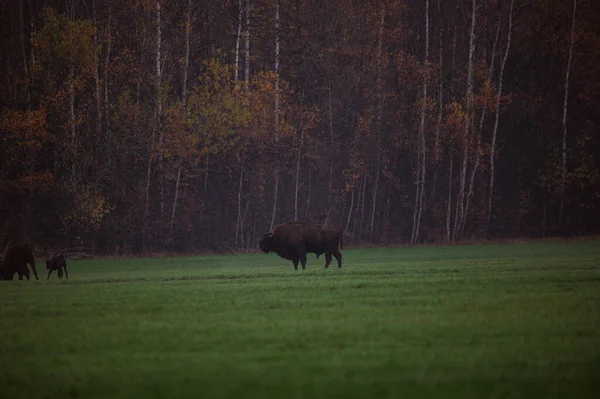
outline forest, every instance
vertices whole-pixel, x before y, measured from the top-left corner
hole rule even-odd
[[[173,253],[226,252],[255,249],[262,234],[288,219],[337,224],[343,229],[345,246],[409,245],[520,238],[562,237],[600,234],[600,11],[595,0],[0,0],[0,241],[26,237],[41,249],[81,247],[98,254],[121,255],[167,252]]]

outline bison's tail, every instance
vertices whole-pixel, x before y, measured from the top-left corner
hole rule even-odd
[[[340,237],[339,241],[340,249],[343,249],[343,233],[342,229],[338,227],[338,229],[340,233]]]

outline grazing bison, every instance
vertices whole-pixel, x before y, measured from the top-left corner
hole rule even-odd
[[[50,259],[46,259],[46,269],[49,270],[47,278],[48,280],[53,270],[57,270],[57,273],[60,280],[63,276],[63,268],[67,279],[68,279],[68,273],[67,268],[66,259],[63,253],[59,253],[57,254],[53,254]]]
[[[274,252],[281,257],[292,261],[294,265],[294,269],[298,270],[298,263],[301,262],[303,271],[306,267],[306,253],[315,253],[318,258],[321,254],[325,253],[326,261],[324,268],[328,268],[334,255],[338,263],[338,268],[342,268],[342,256],[338,249],[342,247],[342,230],[337,226],[328,224],[324,225],[313,225],[303,222],[292,221],[278,225],[271,232],[265,233],[259,243],[259,247],[264,253]]]
[[[5,280],[13,280],[14,274],[17,273],[19,280],[23,279],[24,274],[29,281],[30,276],[30,272],[27,264],[29,263],[36,279],[39,279],[37,272],[32,248],[28,243],[24,242],[9,241],[4,251],[3,260],[0,270],[0,279]]]

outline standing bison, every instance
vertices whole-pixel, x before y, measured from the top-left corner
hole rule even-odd
[[[68,274],[66,261],[65,257],[63,253],[58,253],[52,255],[50,259],[46,259],[46,269],[49,270],[47,278],[48,280],[53,271],[57,269],[57,273],[60,280],[63,276],[63,268],[67,279],[68,279]]]
[[[32,248],[27,242],[20,242],[10,241],[6,246],[0,268],[0,280],[13,280],[14,274],[17,273],[19,280],[23,279],[24,274],[29,281],[30,273],[27,264],[29,263],[36,279],[39,279],[36,268],[35,259]]]
[[[342,231],[338,226],[327,224],[322,226],[301,222],[294,221],[281,224],[273,228],[271,232],[265,233],[259,243],[259,247],[264,253],[274,252],[281,257],[292,261],[294,265],[294,269],[298,270],[298,263],[301,262],[303,271],[306,267],[306,253],[315,253],[318,257],[325,252],[326,260],[325,267],[327,269],[332,260],[332,254],[337,260],[338,264],[338,268],[342,268],[342,256],[338,249],[342,247]]]

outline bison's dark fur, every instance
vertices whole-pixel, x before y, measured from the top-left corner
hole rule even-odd
[[[332,254],[337,260],[338,264],[338,268],[342,268],[342,256],[338,249],[342,247],[342,231],[338,226],[327,224],[322,226],[318,225],[312,225],[308,223],[294,221],[281,224],[273,228],[271,232],[265,233],[259,243],[259,247],[264,253],[274,252],[281,257],[292,261],[296,270],[300,261],[303,271],[306,267],[306,253],[315,253],[318,257],[324,253],[326,258],[325,269],[331,264]]]
[[[17,273],[19,280],[23,279],[24,274],[29,281],[30,276],[30,272],[27,264],[29,263],[36,278],[39,279],[36,268],[35,259],[32,248],[27,242],[20,242],[10,241],[7,245],[4,252],[2,265],[0,267],[0,279],[5,280],[13,280],[14,274]]]
[[[60,280],[63,276],[63,268],[67,279],[68,279],[68,273],[67,268],[66,259],[63,253],[58,253],[52,255],[50,259],[46,259],[46,269],[49,270],[47,278],[48,280],[53,270],[57,270],[57,273]]]

